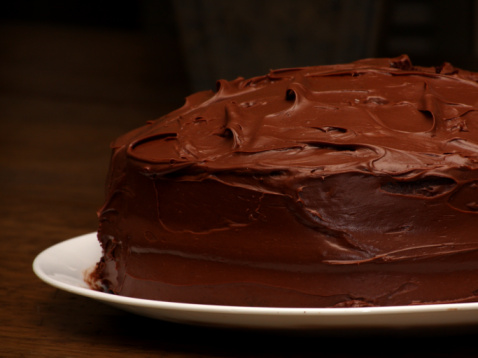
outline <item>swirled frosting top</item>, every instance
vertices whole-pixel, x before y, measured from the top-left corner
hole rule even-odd
[[[390,59],[366,59],[348,64],[273,70],[267,75],[248,79],[238,78],[232,81],[218,80],[217,91],[200,92],[188,97],[183,107],[119,138],[112,146],[117,147],[127,146],[127,155],[159,176],[193,166],[196,170],[205,172],[258,170],[268,172],[284,170],[298,175],[302,173],[324,175],[352,170],[383,175],[414,175],[425,167],[430,172],[444,168],[478,168],[478,74],[458,69],[447,63],[438,67],[418,67],[413,65],[407,55]]]

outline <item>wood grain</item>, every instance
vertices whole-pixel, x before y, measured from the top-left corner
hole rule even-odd
[[[196,327],[153,320],[129,314],[89,299],[54,289],[36,278],[32,270],[32,262],[35,256],[44,249],[63,240],[96,230],[96,209],[102,204],[104,180],[109,159],[109,142],[118,135],[177,106],[188,88],[186,83],[153,83],[145,76],[151,59],[137,54],[144,50],[143,37],[125,33],[82,31],[76,29],[19,25],[1,25],[0,42],[3,51],[0,57],[0,357],[258,357],[324,356],[329,357],[473,357],[478,353],[476,343],[477,327],[460,327],[442,330],[383,332],[258,332]],[[170,65],[174,60],[163,59]],[[180,72],[182,68],[168,69]]]

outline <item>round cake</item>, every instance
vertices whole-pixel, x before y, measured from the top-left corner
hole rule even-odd
[[[367,59],[347,64],[275,70],[264,76],[218,82],[216,91],[199,92],[187,98],[183,107],[126,134],[114,142],[104,207],[100,208],[98,237],[104,252],[95,272],[106,292],[133,297],[167,301],[220,305],[284,307],[339,307],[404,305],[478,301],[478,74],[458,69],[447,63],[437,67],[417,67],[405,56],[389,59]]]

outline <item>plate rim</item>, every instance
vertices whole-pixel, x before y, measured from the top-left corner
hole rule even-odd
[[[259,307],[214,305],[162,301],[136,298],[110,294],[63,282],[53,277],[44,270],[44,266],[49,256],[58,250],[73,244],[92,244],[93,239],[100,245],[95,232],[90,232],[57,243],[41,251],[35,258],[32,265],[33,271],[39,279],[55,288],[85,297],[91,298],[121,308],[129,310],[137,308],[163,310],[179,312],[190,312],[235,315],[260,316],[280,316],[284,317],[301,316],[318,316],[326,318],[356,317],[368,317],[384,315],[389,316],[399,315],[434,314],[468,311],[478,312],[478,302],[417,305],[401,306],[361,307],[306,308]],[[83,267],[81,272],[91,269],[91,267]]]

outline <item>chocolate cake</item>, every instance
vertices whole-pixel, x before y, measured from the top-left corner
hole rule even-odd
[[[204,91],[188,97],[183,107],[126,134],[115,141],[107,184],[107,199],[100,211],[98,237],[105,252],[96,271],[106,291],[125,296],[167,301],[224,305],[288,307],[335,307],[403,305],[478,301],[478,74],[458,69],[447,63],[437,67],[415,67],[407,56],[389,59],[367,59],[347,64],[275,70],[264,76],[217,82],[217,91]]]

